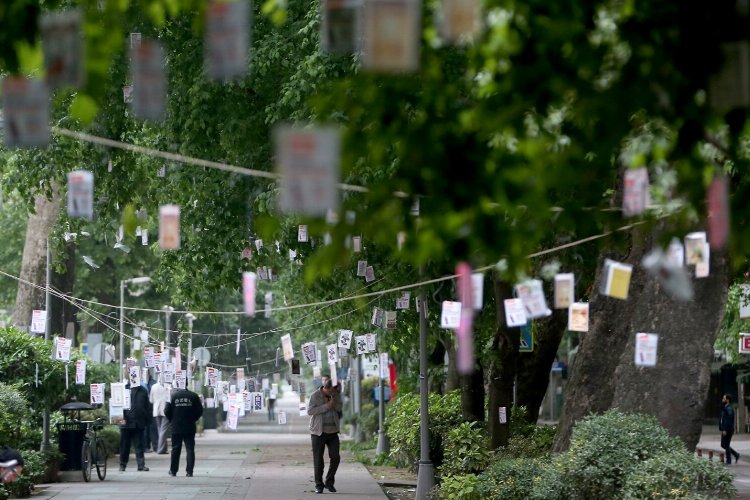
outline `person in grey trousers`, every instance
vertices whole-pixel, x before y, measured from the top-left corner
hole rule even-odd
[[[310,418],[310,428],[314,463],[315,492],[319,494],[326,488],[331,492],[336,492],[335,483],[335,477],[340,461],[339,444],[339,433],[340,429],[339,414],[342,408],[342,404],[338,394],[337,387],[333,387],[332,382],[328,379],[320,388],[312,393],[308,405],[307,411]],[[328,446],[329,461],[329,469],[324,482],[323,478],[324,464],[324,451]]]
[[[161,374],[158,381],[152,387],[149,395],[151,403],[153,407],[153,416],[156,423],[157,431],[158,435],[156,449],[157,454],[167,454],[167,440],[169,433],[169,421],[165,415],[165,406],[170,400],[170,393],[171,389],[168,384],[164,384],[161,380]]]

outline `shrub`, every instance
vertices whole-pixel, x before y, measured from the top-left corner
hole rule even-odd
[[[525,500],[531,498],[561,498],[556,496],[544,497],[535,497],[532,493],[537,478],[544,474],[546,469],[550,468],[550,463],[542,459],[503,459],[495,462],[482,473],[478,477],[476,489],[479,498],[502,498],[508,500]]]
[[[474,474],[464,474],[462,475],[457,475],[445,478],[437,491],[437,498],[449,500],[478,500],[481,498],[477,492],[476,488],[477,484],[477,476]]]
[[[37,446],[40,442],[38,438],[40,435],[36,426],[30,427],[32,416],[31,408],[26,398],[17,386],[0,383],[0,435],[3,439],[3,444],[17,449],[22,449]]]
[[[498,449],[496,453],[499,458],[527,458],[546,457],[550,456],[556,432],[556,426],[534,426],[534,429],[526,435],[521,435],[517,436],[511,435],[508,446]]]
[[[662,453],[642,463],[636,465],[626,479],[623,497],[627,500],[645,500],[654,498],[673,499],[693,498],[698,499],[732,498],[735,494],[735,489],[733,483],[733,476],[723,464],[711,462],[707,460],[698,458],[686,451],[682,451],[674,453]]]
[[[484,428],[478,422],[464,422],[449,431],[444,440],[444,462],[438,469],[439,475],[443,477],[482,472],[488,465],[492,457],[492,452],[486,448],[487,438]]]

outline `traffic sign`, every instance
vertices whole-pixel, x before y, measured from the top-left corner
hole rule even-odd
[[[739,353],[750,354],[750,333],[741,333],[739,343]]]
[[[533,335],[532,324],[533,323],[529,322],[520,328],[520,332],[521,336],[520,339],[519,352],[533,352],[534,347],[533,342]]]

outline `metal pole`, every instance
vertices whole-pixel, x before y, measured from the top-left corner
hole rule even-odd
[[[194,390],[194,384],[192,378],[191,362],[192,360],[192,344],[193,324],[194,316],[190,312],[186,316],[188,321],[189,331],[188,347],[187,366],[187,376],[190,383],[190,388]]]
[[[167,352],[171,346],[171,338],[172,336],[170,330],[170,326],[171,306],[166,306],[163,308],[165,312],[166,332],[165,337]]]
[[[385,407],[384,396],[385,394],[384,387],[383,368],[381,365],[380,369],[379,394],[379,427],[378,431],[377,454],[385,454],[389,452],[387,440],[384,430]]]
[[[429,491],[435,484],[433,463],[430,461],[429,450],[428,404],[427,353],[427,338],[426,305],[424,296],[420,295],[417,299],[420,307],[419,314],[420,373],[419,377],[420,381],[420,459],[418,471],[416,494],[416,500],[425,500]]]
[[[361,414],[361,386],[360,357],[356,356],[354,360],[354,369],[353,376],[354,374],[353,387],[353,406],[354,414],[359,417]],[[360,423],[356,423],[354,426],[354,440],[358,443],[363,441]]]
[[[46,277],[45,300],[46,317],[45,324],[45,332],[44,337],[45,341],[49,340],[51,324],[50,305],[51,296],[50,292],[51,286],[51,253],[49,243],[49,237],[46,240]],[[47,451],[50,446],[50,420],[49,409],[45,407],[43,414],[43,431],[41,447],[41,451]]]
[[[120,308],[119,331],[120,336],[119,341],[119,363],[118,382],[122,380],[123,376],[124,356],[124,302],[125,280],[121,280],[120,287]]]

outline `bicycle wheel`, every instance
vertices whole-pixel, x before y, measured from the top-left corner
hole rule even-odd
[[[89,482],[91,478],[91,470],[93,466],[93,460],[92,451],[89,440],[84,440],[82,445],[81,458],[82,472],[84,481]]]
[[[107,470],[107,452],[105,444],[102,439],[96,439],[96,465],[97,475],[102,482],[105,479]]]

